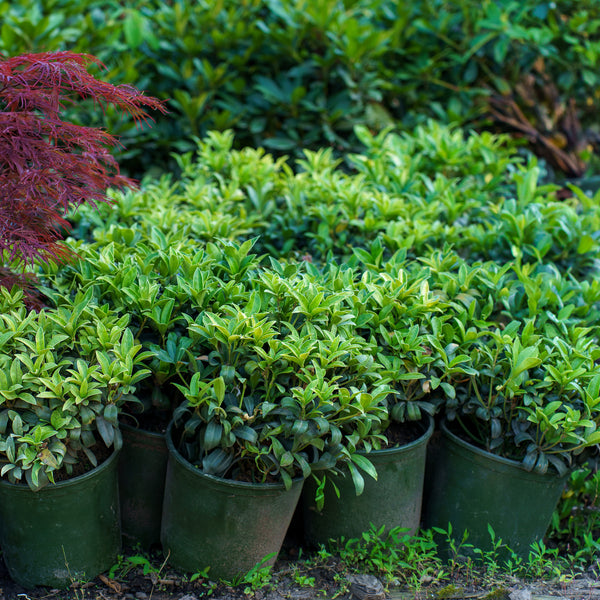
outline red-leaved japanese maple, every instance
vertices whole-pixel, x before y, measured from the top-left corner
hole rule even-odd
[[[65,219],[66,213],[84,203],[93,205],[107,200],[106,191],[109,187],[133,187],[136,182],[121,175],[117,162],[109,151],[119,143],[114,136],[100,129],[75,125],[60,117],[67,106],[88,98],[104,108],[109,104],[130,115],[139,123],[149,121],[145,107],[166,113],[166,109],[159,100],[146,96],[130,85],[113,85],[98,79],[88,72],[89,65],[104,66],[93,56],[68,52],[47,52],[0,59],[0,286],[11,287],[15,284],[31,291],[32,275],[25,272],[25,267],[39,260],[63,261],[71,255],[62,241],[62,232],[68,225]]]

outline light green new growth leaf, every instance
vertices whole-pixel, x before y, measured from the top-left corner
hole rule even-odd
[[[223,401],[225,396],[226,387],[223,377],[219,377],[214,380],[213,385],[217,400],[221,405]]]
[[[377,480],[378,475],[376,469],[370,460],[361,454],[353,454],[351,458],[352,462],[354,463],[362,470],[375,480]]]
[[[354,484],[356,495],[361,495],[364,490],[364,480],[362,476],[358,470],[352,462],[348,462],[347,465],[351,475]]]
[[[584,254],[593,250],[596,245],[594,238],[588,234],[584,234],[580,239],[577,249],[577,254]]]
[[[511,372],[511,379],[516,377],[525,371],[541,364],[541,361],[537,347],[532,347],[520,348],[519,344],[515,344],[515,352],[513,352],[514,362]]]

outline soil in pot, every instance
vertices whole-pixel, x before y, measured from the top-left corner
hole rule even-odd
[[[334,479],[340,493],[339,499],[331,484],[326,484],[324,508],[317,511],[315,499],[316,486],[313,479],[307,480],[302,498],[305,537],[307,542],[312,545],[326,542],[332,538],[358,538],[373,525],[377,527],[385,526],[387,530],[397,527],[405,528],[412,534],[418,529],[420,521],[426,458],[427,443],[433,432],[433,419],[428,416],[420,422],[397,424],[386,433],[392,447],[372,452],[367,455],[376,468],[378,475],[377,482],[365,474],[365,486],[361,495],[357,496],[350,474]]]

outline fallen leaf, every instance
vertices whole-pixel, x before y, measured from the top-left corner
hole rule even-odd
[[[113,591],[118,594],[122,594],[122,589],[121,585],[117,582],[106,577],[105,575],[101,574],[100,576],[99,574],[99,579]]]

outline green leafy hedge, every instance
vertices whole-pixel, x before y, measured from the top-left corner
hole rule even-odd
[[[487,100],[492,93],[515,101],[531,122],[556,148],[575,153],[573,159],[590,152],[586,145],[596,138],[563,126],[567,115],[579,117],[585,126],[595,128],[598,106],[600,5],[592,1],[523,2],[484,0],[402,2],[398,0],[305,0],[287,3],[280,0],[158,1],[122,3],[91,0],[20,0],[1,4],[0,52],[11,54],[43,50],[68,49],[96,54],[107,64],[112,83],[132,83],[155,96],[171,99],[172,116],[160,119],[153,130],[140,130],[114,116],[110,129],[119,133],[128,149],[124,157],[129,168],[139,173],[169,164],[169,152],[194,149],[193,136],[204,137],[209,130],[234,129],[239,146],[263,146],[272,151],[300,155],[302,149],[328,147],[341,152],[356,151],[361,146],[352,129],[359,123],[374,131],[399,122],[412,125],[429,115],[463,124],[488,112]],[[502,127],[516,131],[510,123],[498,121]],[[572,115],[568,110],[572,100],[576,109]]]
[[[181,156],[182,180],[147,181],[141,191],[119,196],[114,207],[80,211],[76,221],[78,264],[49,273],[48,282],[72,293],[82,288],[131,318],[134,335],[148,352],[154,402],[173,397],[172,382],[189,397],[191,376],[210,387],[217,377],[252,380],[246,365],[267,364],[289,367],[292,355],[312,361],[315,372],[333,356],[344,356],[325,379],[359,381],[372,396],[382,393],[383,421],[415,419],[438,406],[448,418],[475,424],[477,441],[485,448],[524,462],[526,469],[563,471],[600,438],[599,312],[600,302],[598,227],[600,194],[592,199],[574,187],[575,198],[569,202],[556,200],[556,186],[538,185],[540,170],[533,160],[525,165],[505,138],[473,133],[465,139],[462,132],[431,122],[409,134],[382,133],[373,138],[364,128],[356,131],[367,147],[366,153],[349,157],[357,173],[343,171],[329,150],[306,153],[295,169],[258,149],[232,150],[233,134],[212,132],[194,154]],[[199,346],[198,327],[204,332],[212,318],[223,336],[216,347]],[[287,347],[283,355],[262,337],[268,323]],[[243,339],[250,344],[250,362],[235,358]],[[311,355],[306,344],[322,335],[325,343]],[[252,314],[256,322],[238,323]]]
[[[226,239],[240,242],[257,236],[255,251],[279,258],[299,258],[319,264],[334,259],[341,261],[359,260],[380,268],[397,251],[414,261],[451,247],[454,254],[470,263],[488,260],[536,265],[544,264],[586,280],[597,274],[600,221],[599,197],[590,198],[577,188],[569,202],[556,198],[557,185],[540,185],[541,170],[534,159],[525,164],[507,138],[473,132],[465,138],[463,132],[432,121],[416,128],[412,134],[381,133],[373,138],[364,127],[356,130],[366,147],[365,153],[348,156],[354,172],[349,174],[329,150],[309,151],[293,167],[284,158],[276,159],[260,149],[233,150],[233,134],[213,132],[198,145],[198,151],[177,157],[183,175],[176,180],[168,176],[145,182],[142,191],[117,195],[115,206],[77,212],[75,234],[81,238],[112,242],[122,229],[136,225],[155,226],[167,236],[176,232],[204,242]]]

